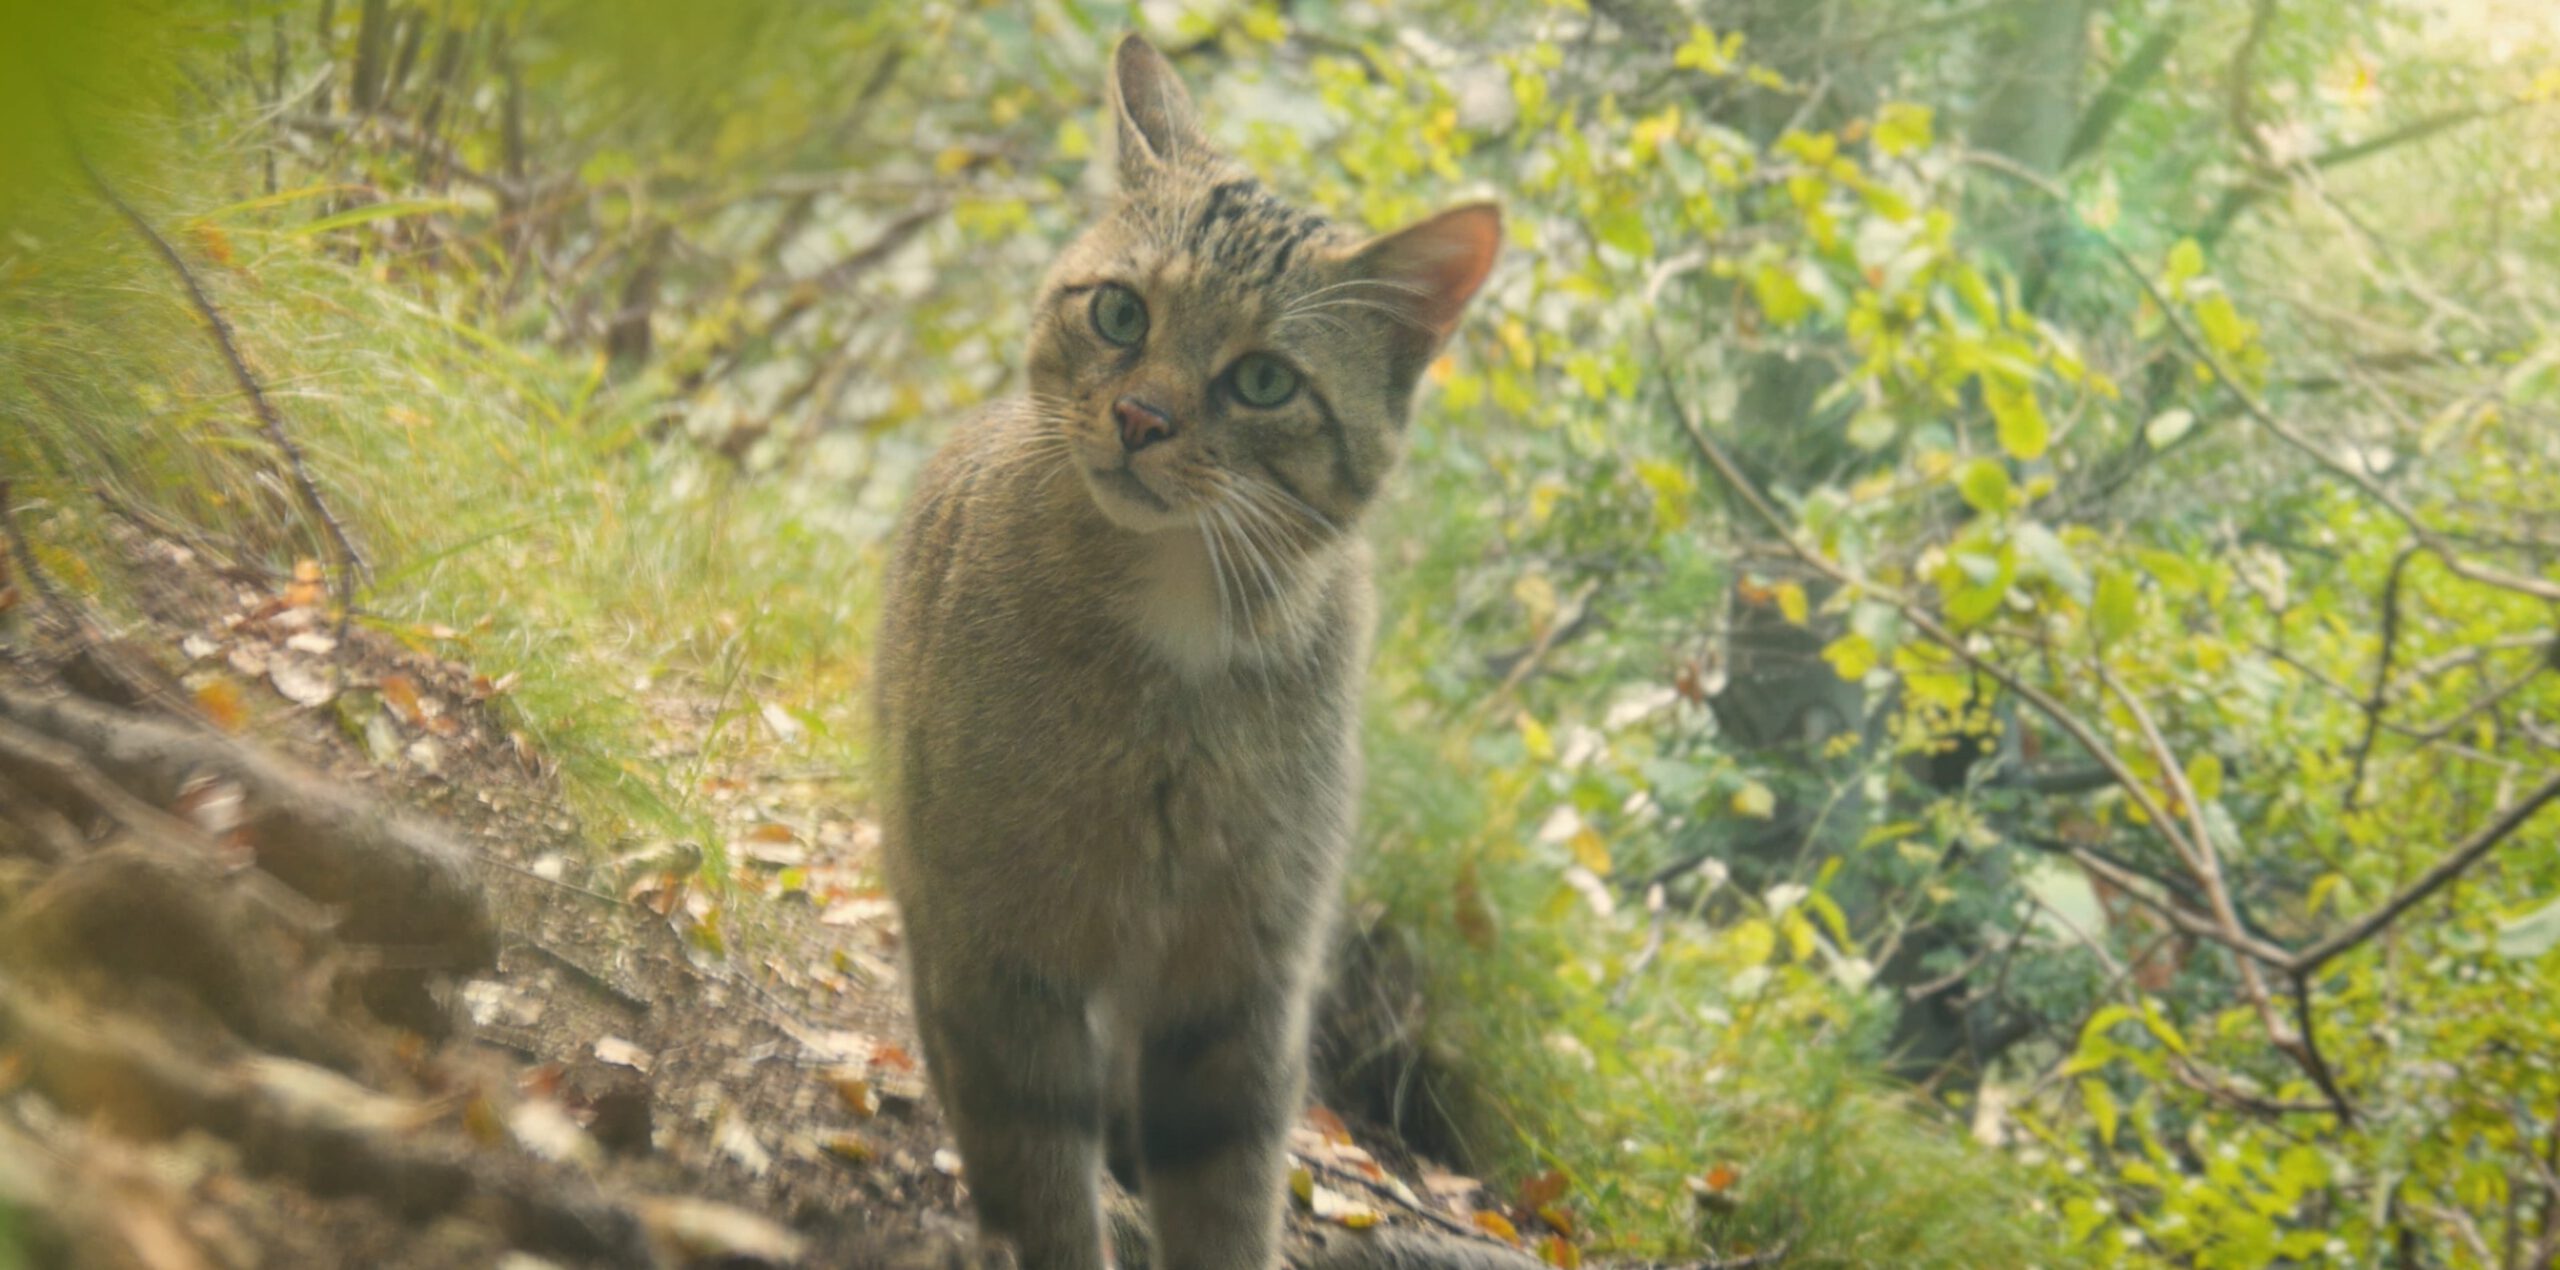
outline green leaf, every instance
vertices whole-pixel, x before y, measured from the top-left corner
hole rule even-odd
[[[1768,921],[1754,916],[1736,924],[1726,932],[1739,958],[1749,964],[1759,964],[1768,961],[1777,948],[1777,933]]]
[[[2178,1030],[2168,1019],[2156,1000],[2145,997],[2142,1003],[2141,1017],[2146,1029],[2172,1052],[2183,1056],[2189,1053],[2188,1043]]]
[[[1529,757],[1541,763],[1550,762],[1556,756],[1551,734],[1535,717],[1524,711],[1517,715],[1516,722]]]
[[[1877,665],[1877,651],[1865,635],[1852,632],[1832,642],[1823,649],[1821,655],[1833,668],[1836,674],[1843,680],[1854,683],[1861,682]]]
[[[1888,102],[1879,109],[1873,135],[1877,149],[1889,156],[1898,156],[1926,148],[1933,143],[1934,110],[1929,106],[1905,102]]]
[[[1756,780],[1749,780],[1731,798],[1732,811],[1740,815],[1765,820],[1774,814],[1774,792],[1765,784]]]
[[[2247,347],[2256,334],[2256,324],[2242,317],[2226,292],[2214,290],[2197,301],[2194,312],[2199,326],[2208,343],[2224,355],[2237,354]]]
[[[2538,958],[2560,944],[2560,900],[2556,900],[2535,911],[2500,923],[2495,938],[2495,949],[2500,956],[2517,959]]]
[[[2084,1106],[2093,1120],[2102,1143],[2112,1146],[2116,1133],[2119,1115],[2117,1104],[2111,1091],[2103,1081],[2095,1078],[2083,1078],[2078,1084]]]
[[[2138,615],[2138,589],[2132,577],[2122,570],[2109,568],[2101,572],[2096,588],[2091,618],[2093,632],[2101,646],[2111,644],[2127,635],[2135,626]]]
[[[1781,326],[1793,326],[1813,311],[1814,299],[1799,282],[1793,272],[1772,262],[1762,264],[1752,272],[1750,282],[1756,302],[1772,323]]]
[[[1986,376],[1981,379],[1985,400],[1994,418],[2001,447],[2011,456],[2023,462],[2039,458],[2046,452],[2050,438],[2049,426],[2033,388],[2011,387],[1999,378]]]
[[[2211,753],[2203,753],[2191,759],[2186,768],[2187,781],[2199,802],[2211,802],[2219,797],[2223,785],[2224,767],[2219,757]]]
[[[1997,514],[2006,510],[2011,488],[2010,477],[2004,465],[1992,458],[1976,458],[1959,470],[1957,484],[1964,501],[1977,511],[1986,514]]]
[[[2149,445],[2155,450],[2168,448],[2186,434],[2196,421],[2192,411],[2182,408],[2174,408],[2162,412],[2144,425],[2144,436]]]
[[[2091,579],[2078,560],[2058,536],[2043,524],[2033,521],[2023,521],[2016,525],[2012,535],[2023,573],[2032,577],[2041,577],[2076,603],[2087,605],[2092,597]]]
[[[1654,254],[1655,246],[1653,238],[1644,222],[1639,204],[1623,203],[1601,213],[1595,218],[1593,229],[1603,243],[1638,259],[1648,259]]]
[[[2165,286],[2174,292],[2187,281],[2203,275],[2205,263],[2202,247],[2193,238],[2182,238],[2171,250],[2168,256],[2163,281]]]

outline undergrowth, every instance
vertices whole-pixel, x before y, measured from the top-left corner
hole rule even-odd
[[[420,266],[309,232],[306,202],[327,189],[217,206],[138,198],[181,244],[372,567],[354,619],[493,675],[518,677],[501,705],[538,754],[561,765],[571,797],[600,839],[691,838],[723,862],[700,808],[702,775],[739,746],[775,751],[776,762],[851,764],[877,537],[855,512],[813,492],[742,479],[729,462],[659,437],[670,397],[650,379],[609,383],[601,359],[561,353],[528,336],[536,304],[487,318],[460,287],[441,293],[401,276]],[[0,466],[15,480],[17,510],[44,568],[115,615],[132,613],[132,588],[106,538],[112,506],[142,507],[279,576],[327,552],[175,280],[120,223],[104,217],[25,232],[0,262]],[[709,702],[719,712],[698,748],[662,723],[661,714]],[[201,171],[172,182],[184,190],[222,187]]]

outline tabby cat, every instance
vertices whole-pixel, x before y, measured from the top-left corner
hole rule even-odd
[[[1283,1194],[1283,1137],[1300,1110],[1308,1013],[1349,841],[1360,765],[1355,736],[1373,598],[1360,518],[1396,462],[1414,387],[1493,264],[1499,210],[1470,204],[1379,237],[1287,207],[1204,139],[1187,92],[1159,51],[1132,35],[1115,49],[1108,88],[1121,189],[1102,219],[1065,249],[1035,297],[1026,393],[959,427],[921,475],[889,571],[876,698],[888,879],[904,917],[916,1018],[983,1225],[1015,1243],[1027,1267],[1099,1267],[1105,1258],[1097,1187],[1103,1158],[1146,1199],[1157,1266],[1262,1268],[1273,1263]]]

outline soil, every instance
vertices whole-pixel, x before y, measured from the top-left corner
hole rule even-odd
[[[684,1265],[975,1265],[1011,1261],[972,1233],[963,1175],[918,1063],[899,975],[898,927],[871,866],[878,839],[846,774],[695,764],[728,854],[728,877],[706,877],[700,844],[594,841],[571,811],[549,760],[507,724],[506,685],[450,655],[463,641],[332,620],[317,577],[266,579],[137,530],[126,538],[143,619],[109,632],[76,601],[26,585],[0,604],[0,688],[26,695],[70,692],[272,751],[460,840],[485,901],[494,958],[370,941],[333,905],[275,886],[220,779],[165,801],[175,835],[105,813],[95,797],[34,798],[43,781],[0,770],[0,1264],[134,1267]],[[1474,1219],[1482,1190],[1319,1108],[1293,1137],[1296,1257],[1340,1261],[1358,1251],[1468,1242],[1462,1255],[1513,1256]],[[645,700],[676,737],[703,748],[721,717],[720,703],[655,690]],[[157,905],[146,888],[88,863],[109,848],[159,863],[130,877],[203,877]],[[64,907],[65,879],[83,867],[110,881],[111,903]],[[38,920],[55,911],[125,915],[79,927]],[[211,942],[187,945],[176,932],[202,908]],[[217,963],[246,980],[209,991]]]

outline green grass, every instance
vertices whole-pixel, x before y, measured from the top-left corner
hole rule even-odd
[[[1469,752],[1497,748],[1463,736],[1373,726],[1368,829],[1377,848],[1361,869],[1360,886],[1418,945],[1433,1008],[1429,1048],[1456,1067],[1477,1093],[1459,1113],[1478,1167],[1503,1178],[1561,1169],[1573,1182],[1571,1205],[1604,1244],[1673,1258],[1709,1248],[1721,1255],[1787,1242],[1787,1266],[2022,1266],[2072,1263],[2029,1178],[2009,1159],[1973,1146],[1945,1113],[1889,1087],[1876,1073],[1876,1023],[1868,1004],[1799,965],[1766,966],[1716,931],[1672,918],[1658,956],[1640,973],[1629,973],[1643,941],[1641,920],[1600,921],[1577,903],[1558,903],[1552,873],[1522,858],[1516,809],[1526,793],[1497,763],[1471,762]],[[1463,875],[1493,920],[1490,940],[1461,926]],[[1702,1204],[1690,1188],[1722,1165],[1737,1179]]]
[[[878,530],[826,495],[742,478],[727,462],[654,435],[681,406],[655,381],[609,384],[599,359],[555,351],[532,337],[530,305],[510,330],[474,317],[476,288],[446,281],[431,291],[385,277],[394,261],[347,251],[363,231],[316,235],[282,228],[284,207],[257,199],[228,209],[162,205],[152,211],[196,266],[374,570],[359,619],[492,675],[522,676],[504,704],[540,753],[559,762],[595,837],[695,837],[713,851],[694,778],[740,747],[772,745],[758,712],[772,702],[809,726],[806,761],[840,764],[854,745]],[[240,554],[278,569],[327,552],[276,478],[281,469],[172,278],[122,225],[88,207],[38,229],[31,250],[0,262],[0,466],[16,478],[21,515],[48,569],[112,613],[129,612],[129,587],[105,541],[100,487],[235,544]],[[651,756],[652,747],[678,746],[642,704],[662,694],[719,702],[721,712],[698,751]],[[220,188],[219,178],[199,172],[180,188]]]

